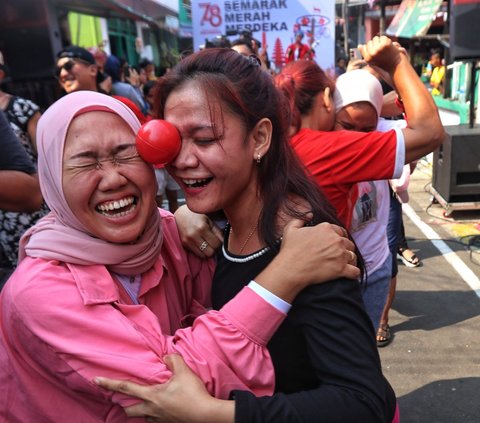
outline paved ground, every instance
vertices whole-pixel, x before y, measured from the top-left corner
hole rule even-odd
[[[384,371],[394,388],[399,399],[402,423],[480,423],[480,298],[461,276],[467,279],[474,288],[478,288],[480,272],[480,254],[473,246],[469,252],[466,245],[469,240],[480,244],[479,233],[480,211],[466,212],[454,212],[448,219],[443,216],[444,211],[437,203],[430,206],[431,196],[426,190],[431,179],[431,168],[422,161],[413,176],[409,191],[411,199],[409,205],[414,212],[412,216],[416,219],[415,214],[426,224],[426,228],[435,231],[441,241],[436,239],[436,234],[429,234],[434,240],[430,241],[411,219],[404,215],[407,237],[410,246],[422,260],[422,266],[412,269],[400,264],[397,295],[390,316],[390,322],[394,337],[392,344],[380,350]],[[447,261],[444,256],[434,245],[438,245],[447,254],[450,248],[462,261],[457,261],[453,253],[447,255],[453,266]]]

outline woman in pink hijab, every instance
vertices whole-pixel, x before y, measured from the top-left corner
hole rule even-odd
[[[199,259],[183,250],[173,216],[155,206],[156,182],[153,169],[138,156],[135,146],[135,135],[140,125],[132,111],[118,100],[95,92],[82,91],[67,95],[49,108],[39,122],[37,138],[39,175],[42,192],[51,212],[27,232],[22,240],[19,265],[0,295],[0,387],[0,420],[26,422],[120,422],[128,421],[122,407],[137,401],[122,394],[107,392],[93,382],[94,376],[100,375],[150,384],[166,382],[172,375],[162,360],[165,354],[180,353],[192,370],[199,375],[210,393],[220,398],[227,398],[232,389],[250,390],[258,395],[272,394],[274,385],[273,370],[266,344],[285,316],[291,301],[300,290],[313,281],[325,281],[340,273],[347,259],[337,261],[339,267],[329,272],[317,260],[325,261],[323,247],[317,242],[320,236],[342,257],[349,257],[344,248],[354,249],[349,241],[337,242],[339,229],[335,226],[304,228],[298,221],[286,228],[282,250],[276,260],[221,310],[205,312],[210,305],[210,289],[213,261]],[[186,327],[200,314],[192,327]]]

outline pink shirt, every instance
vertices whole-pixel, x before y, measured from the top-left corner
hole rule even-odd
[[[139,296],[140,305],[134,304],[120,283],[116,282],[104,266],[82,266],[28,257],[23,260],[0,294],[0,421],[32,423],[76,421],[81,422],[129,422],[120,405],[130,405],[136,401],[121,394],[113,394],[96,386],[91,380],[96,376],[106,376],[150,384],[166,382],[171,374],[161,360],[165,354],[177,352],[183,356],[187,363],[205,382],[209,392],[220,398],[227,398],[231,389],[249,389],[259,396],[272,394],[274,386],[274,373],[266,344],[285,316],[247,287],[219,311],[211,311],[196,319],[193,327],[178,330],[183,322],[188,324],[192,317],[204,312],[203,304],[208,304],[213,264],[186,253],[182,248],[173,216],[167,212],[162,212],[163,244],[161,257],[152,269],[143,275]]]

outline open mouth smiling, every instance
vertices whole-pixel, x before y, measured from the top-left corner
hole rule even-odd
[[[209,184],[213,179],[213,177],[209,177],[211,178],[195,179],[182,179],[182,182],[189,188],[198,188],[203,187]]]
[[[136,207],[137,203],[137,199],[133,196],[129,196],[118,200],[105,202],[100,204],[95,207],[96,211],[101,214],[108,217],[122,217],[132,212]]]
[[[64,84],[69,83],[71,84],[72,83],[76,81],[76,78],[72,75],[69,74],[65,76],[60,78],[60,82]]]

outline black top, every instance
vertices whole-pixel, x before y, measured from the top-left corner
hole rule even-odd
[[[396,401],[394,392],[382,373],[380,361],[376,345],[373,326],[364,308],[359,283],[353,280],[338,279],[333,281],[309,287],[297,296],[287,317],[268,344],[276,375],[275,394],[271,397],[256,397],[249,392],[239,391],[232,392],[236,403],[235,423],[285,422],[359,423],[392,422]],[[274,257],[275,252],[271,251],[251,261],[240,263],[228,261],[220,251],[213,283],[212,298],[214,308],[219,309],[239,292],[245,284],[261,272]],[[233,257],[240,257],[227,253]]]

